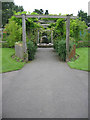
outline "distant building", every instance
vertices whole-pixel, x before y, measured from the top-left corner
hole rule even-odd
[[[90,16],[90,0],[88,3],[88,16]]]

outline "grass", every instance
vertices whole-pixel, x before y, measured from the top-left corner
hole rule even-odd
[[[2,65],[1,64],[0,66],[2,66],[2,70],[1,68],[0,70],[0,74],[2,72],[8,72],[18,70],[20,69],[24,66],[25,62],[17,62],[14,58],[13,60],[11,56],[14,54],[15,54],[15,50],[12,48],[0,48],[0,61],[2,61]]]
[[[69,62],[68,61],[68,65],[72,68],[81,70],[90,71],[90,68],[88,63],[90,63],[90,60],[88,56],[89,56],[88,53],[89,50],[90,52],[90,48],[84,47],[86,48],[77,48],[76,50],[76,54],[80,55],[79,56],[79,58],[74,61],[73,60]]]

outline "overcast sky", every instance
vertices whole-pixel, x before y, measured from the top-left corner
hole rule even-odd
[[[65,14],[74,14],[76,16],[78,12],[78,11],[82,9],[83,11],[88,13],[88,3],[90,0],[14,0],[15,4],[18,5],[22,5],[25,11],[28,11],[33,12],[34,9],[41,9],[45,10],[43,11],[48,10],[50,14],[60,14],[58,13]]]

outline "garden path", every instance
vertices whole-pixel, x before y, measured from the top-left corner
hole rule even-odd
[[[78,70],[70,69],[66,63],[60,61],[57,55],[54,51],[53,48],[38,48],[35,58],[33,61],[25,65],[21,70],[13,72],[5,73],[3,73],[3,117],[6,118],[88,118],[88,72]]]

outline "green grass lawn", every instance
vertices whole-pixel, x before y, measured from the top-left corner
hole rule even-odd
[[[68,62],[68,65],[72,68],[81,70],[90,71],[90,68],[88,63],[90,63],[90,59],[88,59],[88,51],[90,51],[90,48],[77,48],[76,50],[76,54],[80,55],[79,56],[79,58],[74,61],[72,61]]]
[[[2,66],[1,64],[2,68],[2,71],[0,68],[0,74],[2,72],[6,72],[18,70],[22,68],[24,66],[25,62],[17,62],[14,58],[13,60],[11,56],[15,53],[15,50],[11,48],[0,48],[0,61],[2,61]]]

